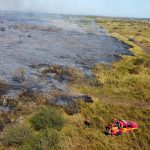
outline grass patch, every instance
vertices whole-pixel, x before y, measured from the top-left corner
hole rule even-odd
[[[59,145],[60,139],[58,131],[52,130],[45,130],[37,134],[31,139],[29,140],[25,143],[24,144],[21,148],[23,150],[42,150],[46,149],[47,150],[52,149],[50,150],[55,150],[59,149]]]
[[[134,56],[122,56],[123,58],[120,62],[116,62],[111,65],[97,64],[93,70],[94,77],[93,81],[89,81],[89,80],[75,84],[71,84],[72,90],[84,93],[95,98],[94,104],[90,104],[81,103],[81,109],[80,114],[73,118],[68,118],[72,121],[73,126],[64,130],[66,136],[70,138],[71,143],[66,142],[70,147],[70,149],[106,149],[110,150],[115,149],[149,149],[150,132],[149,131],[149,118],[148,118],[150,111],[150,91],[150,57],[144,53],[142,47],[139,43],[138,38],[149,39],[149,32],[148,24],[144,22],[140,23],[141,22],[123,20],[103,19],[99,18],[97,22],[105,27],[110,31],[111,35],[128,44],[132,46],[130,49],[134,54]],[[106,136],[103,132],[105,127],[110,121],[114,117],[121,119],[129,120],[133,120],[138,123],[140,128],[138,132],[127,135],[116,137],[110,137]],[[85,118],[87,118],[92,121],[92,126],[90,128],[86,128],[83,124],[81,126],[80,122],[84,122]],[[141,43],[148,48],[148,41]],[[134,42],[129,39],[130,37],[134,39]]]
[[[139,46],[145,49],[143,50],[148,54],[150,54],[150,22],[147,20],[136,20],[118,19],[100,18],[96,18],[97,22],[99,25],[104,27],[108,29],[111,34],[120,39],[120,36],[126,37],[128,40],[125,41],[130,41],[130,39],[133,39],[134,42],[128,42],[134,44],[135,43]]]
[[[20,125],[11,127],[10,126],[5,129],[2,135],[1,139],[2,143],[6,146],[19,146],[21,145],[30,138],[31,138],[32,132],[33,131],[29,128],[24,126],[18,126]]]
[[[129,104],[133,102],[141,103],[145,103],[145,105],[150,104],[150,65],[149,67],[150,58],[149,56],[143,57],[128,57],[123,60],[119,62],[114,63],[111,65],[97,64],[93,71],[94,73],[95,79],[99,84],[94,85],[96,84],[91,85],[88,81],[83,83],[81,86],[81,84],[71,85],[77,90],[86,94],[92,95],[98,98],[104,98],[118,100],[126,101],[130,101]]]
[[[113,149],[111,150],[120,149],[124,149],[122,150],[131,149],[148,149],[149,147],[149,118],[147,117],[150,112],[150,110],[148,109],[142,108],[140,109],[135,107],[127,106],[121,106],[116,103],[117,104],[108,104],[107,102],[103,102],[99,100],[95,100],[95,104],[87,104],[83,103],[81,104],[82,110],[79,115],[69,118],[71,121],[71,125],[66,126],[62,131],[64,136],[65,136],[66,141],[65,141],[63,146],[68,146],[70,150],[71,149]],[[103,133],[105,129],[105,126],[110,122],[113,117],[120,118],[128,120],[132,120],[136,121],[139,125],[140,129],[137,133],[127,134],[121,136],[117,136],[111,137],[112,136],[107,136]],[[84,118],[88,118],[92,123],[92,127],[88,128],[83,124]]]

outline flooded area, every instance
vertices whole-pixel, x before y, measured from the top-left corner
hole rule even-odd
[[[47,77],[41,77],[39,73],[40,71],[49,65],[59,65],[65,67],[75,67],[83,71],[88,75],[95,64],[100,63],[111,63],[119,59],[121,54],[131,55],[131,52],[128,50],[129,46],[121,42],[114,38],[109,36],[106,30],[97,26],[95,20],[87,17],[81,16],[75,16],[40,14],[24,13],[0,12],[0,80],[5,81],[10,84],[16,88],[10,90],[11,94],[18,89],[21,89],[21,84],[14,79],[16,74],[20,74],[20,70],[25,73],[25,77],[29,81],[25,85],[36,90],[39,89],[43,91],[55,88],[63,90],[67,90],[67,86],[66,84],[55,79],[51,76]]]

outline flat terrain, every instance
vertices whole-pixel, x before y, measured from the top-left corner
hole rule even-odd
[[[83,84],[71,84],[71,85],[75,91],[79,91],[85,94],[91,95],[95,100],[95,104],[89,105],[82,105],[81,116],[87,118],[93,122],[93,128],[89,129],[82,129],[77,133],[81,133],[77,139],[80,137],[83,137],[89,140],[89,145],[85,144],[86,145],[83,149],[93,148],[96,149],[142,149],[146,150],[149,149],[149,139],[150,141],[149,132],[149,124],[150,102],[150,71],[150,60],[149,51],[147,51],[149,47],[149,23],[147,20],[143,20],[138,21],[134,20],[118,19],[105,18],[96,18],[99,25],[105,27],[109,30],[111,35],[128,44],[132,47],[130,49],[134,54],[134,56],[122,56],[122,60],[118,62],[112,63],[112,65],[101,64],[97,64],[93,70],[95,78],[92,82],[88,81],[83,82]],[[106,124],[114,117],[119,118],[123,118],[127,120],[134,120],[139,124],[140,128],[138,133],[134,133],[129,135],[124,135],[120,137],[108,137],[103,134],[104,124]],[[138,26],[141,29],[139,34]],[[97,126],[100,130],[95,129]]]
[[[103,28],[97,26],[95,19],[83,17],[84,16],[71,16],[39,14],[24,13],[0,12],[0,46],[1,44],[0,53],[0,79],[11,85],[16,88],[12,88],[8,91],[9,97],[14,97],[23,90],[22,84],[16,80],[16,76],[23,76],[27,81],[25,86],[33,90],[43,92],[48,92],[54,89],[59,89],[64,91],[68,91],[68,88],[65,82],[60,82],[54,79],[52,75],[50,76],[41,76],[41,70],[45,69],[49,65],[60,65],[63,67],[75,67],[83,71],[90,76],[92,67],[98,63],[110,63],[120,59],[119,55],[127,54],[128,55],[133,54],[128,50],[129,46],[121,42],[114,38],[107,35],[107,31]]]
[[[0,131],[0,149],[16,150],[20,149],[27,150],[53,150],[51,149],[80,150],[112,150],[121,149],[126,150],[131,149],[140,150],[148,150],[150,145],[149,119],[150,109],[150,78],[149,33],[149,20],[125,19],[112,18],[65,16],[48,16],[44,17],[40,16],[41,22],[37,21],[36,16],[26,15],[12,16],[7,14],[6,20],[2,21],[0,27],[6,26],[6,31],[0,31],[2,48],[0,51],[7,59],[2,61],[2,69],[1,78],[11,79],[10,82],[0,81]],[[105,127],[111,122],[112,118],[128,120],[133,120],[139,124],[139,130],[136,132],[113,137],[105,135]],[[21,91],[15,98],[6,95],[12,90]],[[6,69],[10,65],[14,66],[13,70],[20,68],[12,74]],[[90,126],[85,125],[86,120],[90,121]],[[50,28],[47,23],[47,19],[51,20]],[[45,89],[46,85],[51,88],[41,91],[41,89]],[[9,61],[12,53],[12,65]],[[39,78],[35,81],[33,77]],[[13,40],[13,44],[8,42]],[[9,21],[10,17],[14,19]],[[19,23],[16,18],[20,19]],[[0,18],[3,18],[3,13]],[[14,48],[15,56],[13,53]]]
[[[102,26],[102,24],[109,29],[110,33],[119,33],[119,34],[124,36],[128,38],[132,41],[133,41],[139,46],[148,54],[150,54],[150,36],[149,38],[150,32],[150,23],[149,19],[142,19],[144,20],[136,19],[126,19],[122,20],[118,19],[108,19],[106,18],[102,20],[97,20]]]
[[[0,13],[0,42],[1,46],[0,53],[0,75],[1,79],[10,80],[14,71],[15,72],[19,68],[24,68],[29,76],[33,73],[33,69],[29,66],[44,64],[58,64],[63,66],[74,67],[83,68],[81,69],[91,68],[94,64],[103,62],[104,63],[108,63],[116,60],[117,55],[126,54],[131,54],[128,50],[128,46],[120,42],[116,39],[112,37],[108,36],[104,29],[97,26],[95,20],[83,17],[77,16],[48,15],[44,15],[38,18],[38,16],[34,14]]]

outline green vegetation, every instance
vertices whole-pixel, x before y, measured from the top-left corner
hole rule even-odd
[[[30,139],[25,143],[24,144],[21,148],[21,149],[26,150],[52,150],[59,149],[59,144],[60,140],[59,133],[57,131],[53,130],[47,130],[43,131],[39,133]]]
[[[71,84],[72,90],[87,94],[95,98],[95,103],[91,105],[83,104],[80,114],[83,118],[87,118],[92,121],[92,126],[89,130],[80,126],[80,131],[74,134],[78,135],[77,139],[81,139],[77,143],[78,149],[141,149],[147,150],[149,147],[150,134],[149,129],[149,118],[148,118],[150,111],[150,64],[150,56],[144,53],[143,50],[147,53],[149,53],[148,49],[149,45],[150,36],[149,24],[134,21],[122,20],[119,21],[110,19],[103,19],[99,18],[101,19],[97,19],[98,24],[102,25],[108,29],[113,36],[126,43],[131,45],[131,49],[135,56],[122,56],[122,60],[120,62],[116,62],[111,65],[101,64],[97,64],[93,70],[94,78],[93,82],[88,80],[79,84]],[[134,133],[129,135],[125,135],[120,137],[113,137],[115,138],[108,137],[103,134],[104,128],[113,117],[126,119],[127,120],[135,120],[139,124],[140,128],[138,133]],[[148,40],[144,43],[140,43],[139,38]],[[138,29],[136,28],[140,28],[140,34]],[[130,38],[134,38],[131,40]]]
[[[52,106],[47,106],[50,104],[50,100],[60,97],[67,98],[67,94],[65,97],[59,90],[50,95],[37,95],[34,93],[23,93],[19,97],[19,101],[14,101],[15,105],[15,113],[10,115],[1,114],[2,118],[0,122],[2,126],[7,122],[6,119],[10,120],[14,119],[15,120],[13,125],[7,125],[1,134],[0,143],[0,149],[16,150],[20,149],[27,150],[54,150],[58,149],[73,150],[102,150],[113,150],[120,149],[124,150],[133,149],[138,150],[140,149],[145,150],[149,150],[150,132],[149,116],[150,112],[150,68],[149,43],[150,39],[149,22],[146,21],[110,19],[106,18],[96,18],[98,24],[102,25],[110,31],[111,35],[131,46],[130,51],[133,52],[134,56],[123,56],[121,61],[110,64],[97,64],[93,69],[93,79],[87,79],[81,71],[73,68],[62,68],[62,66],[54,65],[56,66],[50,66],[41,73],[48,75],[54,73],[57,79],[68,80],[71,92],[74,92],[86,94],[93,98],[94,103],[86,103],[81,100],[63,108]],[[139,124],[139,129],[137,132],[120,136],[108,136],[104,134],[105,126],[107,126],[113,117],[120,119],[133,120]],[[83,123],[87,119],[91,121],[90,127],[88,127]],[[23,121],[18,121],[14,118],[20,117],[20,113],[24,117]]]
[[[46,149],[50,150],[53,149],[57,149],[59,148],[59,144],[60,140],[59,132],[55,130],[48,130],[48,129],[40,131],[41,132],[36,133],[29,127],[21,126],[21,125],[19,126],[9,127],[5,129],[1,138],[2,140],[3,145],[6,146],[2,149],[9,149],[10,147],[10,149],[14,148],[12,149],[35,150],[41,150]]]
[[[65,120],[63,114],[64,113],[61,108],[49,107],[43,107],[34,114],[26,118],[24,122],[19,124],[17,122],[16,124],[7,126],[4,130],[1,135],[0,142],[1,140],[1,149],[11,149],[36,150],[42,150],[46,149],[48,150],[59,149],[59,145],[61,137],[60,136],[60,132],[61,130],[64,126]]]
[[[91,128],[87,129],[83,126],[78,128],[77,126],[72,129],[74,134],[76,135],[77,145],[73,145],[78,149],[111,149],[109,150],[116,149],[141,149],[148,150],[149,148],[150,133],[149,130],[150,126],[149,125],[150,101],[150,57],[145,55],[140,55],[136,56],[132,56],[124,57],[122,61],[113,63],[112,65],[98,64],[93,70],[95,78],[93,82],[91,81],[83,82],[79,84],[71,84],[73,90],[87,94],[91,96],[95,99],[95,103],[91,105],[87,104],[83,104],[79,107],[82,107],[79,118],[83,118],[81,120],[83,123],[84,118],[88,118],[92,123]],[[137,133],[133,133],[129,135],[125,135],[117,137],[107,137],[103,132],[105,127],[113,117],[129,120],[134,120],[139,124],[140,128]]]
[[[144,57],[128,57],[123,60],[119,62],[114,63],[111,65],[100,64],[95,67],[93,71],[95,76],[96,84],[92,84],[87,82],[86,82],[81,85],[82,84],[72,85],[81,92],[88,94],[101,99],[109,99],[114,102],[118,100],[119,101],[123,103],[135,104],[144,105],[150,104],[149,98],[150,99],[150,69],[150,59],[149,55]],[[100,84],[98,86],[97,83],[98,83]]]
[[[82,109],[80,113],[80,114],[77,115],[69,118],[71,121],[71,126],[69,125],[64,128],[62,132],[64,132],[65,137],[66,141],[64,141],[64,149],[67,149],[67,146],[69,146],[69,149],[92,149],[96,150],[101,149],[106,149],[110,150],[121,149],[125,150],[128,149],[143,149],[147,150],[149,147],[149,141],[150,137],[149,136],[149,120],[148,116],[150,112],[149,109],[145,108],[135,107],[133,106],[119,105],[117,101],[113,103],[102,102],[100,99],[95,99],[95,103],[93,104],[84,104],[86,103],[81,104]],[[105,126],[110,122],[113,117],[126,119],[127,120],[132,120],[136,121],[139,125],[140,127],[139,131],[128,135],[116,136],[112,137],[110,136],[106,136],[104,133]],[[88,128],[83,124],[81,123],[83,122],[86,117],[90,120],[91,120],[92,124],[90,128]]]
[[[59,108],[55,109],[57,108],[45,108],[43,109],[32,117],[31,119],[31,123],[32,127],[34,127],[35,130],[39,130],[49,128],[59,129],[60,130],[63,126],[65,122],[64,118],[59,114],[62,114],[62,112]]]
[[[76,146],[72,142],[73,147],[70,143],[70,149],[76,149],[72,147],[79,149],[142,149],[146,150],[149,149],[149,144],[150,136],[149,127],[150,99],[150,58],[148,49],[149,45],[148,41],[150,39],[149,35],[150,32],[148,28],[149,24],[134,21],[122,20],[119,21],[110,19],[103,19],[99,18],[101,19],[97,19],[98,24],[102,25],[110,31],[111,35],[128,44],[131,45],[131,52],[133,52],[134,56],[122,56],[122,60],[120,62],[116,62],[111,65],[103,64],[97,64],[93,70],[94,78],[92,81],[89,80],[75,84],[71,84],[72,90],[86,94],[90,95],[95,99],[95,103],[91,105],[87,104],[82,104],[80,115],[76,118],[83,121],[85,117],[91,120],[92,124],[91,128],[86,128],[82,126],[78,127],[78,122],[74,121],[77,125],[74,129],[70,129],[69,136],[72,137],[72,131],[76,136]],[[107,137],[103,132],[105,127],[113,117],[136,121],[140,127],[138,133],[135,133],[118,137]],[[139,38],[147,39],[147,43],[140,43]],[[140,25],[140,32],[141,36],[136,33],[139,32],[136,27]],[[127,25],[131,23],[133,25]],[[119,25],[122,24],[122,27]],[[129,38],[133,38],[132,40]],[[147,54],[143,53],[146,52]]]
[[[108,18],[100,19],[102,18],[97,18],[97,23],[102,26],[106,27],[113,36],[114,32],[116,35],[116,33],[125,37],[129,39],[128,40],[136,43],[136,45],[141,47],[146,53],[150,54],[150,24],[149,20],[136,20],[130,19],[132,20],[124,19],[112,19]]]
[[[24,126],[20,126],[16,125],[18,126],[7,127],[4,131],[2,135],[2,138],[1,138],[4,145],[7,146],[16,146],[21,145],[30,138],[32,134],[32,130],[29,128]]]

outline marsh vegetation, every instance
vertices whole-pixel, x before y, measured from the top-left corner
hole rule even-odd
[[[1,111],[0,116],[0,149],[16,150],[20,149],[27,150],[51,150],[55,149],[76,150],[90,149],[94,150],[105,149],[111,150],[120,149],[140,149],[147,150],[149,149],[150,133],[149,129],[150,99],[150,58],[148,48],[149,50],[149,22],[141,20],[139,21],[133,20],[119,19],[103,18],[95,17],[97,24],[106,28],[110,31],[110,35],[130,46],[130,55],[120,55],[118,61],[111,63],[97,63],[92,65],[92,76],[89,77],[81,68],[75,67],[68,67],[57,64],[35,65],[31,67],[38,69],[38,74],[41,78],[39,79],[51,78],[67,84],[69,90],[65,91],[55,88],[49,92],[45,93],[34,90],[28,86],[25,74],[23,70],[14,73],[14,79],[20,82],[22,85],[23,90],[16,98],[11,99],[2,95],[7,93],[7,89],[12,87],[8,83],[0,82],[0,101],[2,106],[12,108],[11,112]],[[119,119],[132,120],[136,121],[139,125],[140,128],[137,133],[133,133],[125,135],[111,137],[104,134],[105,127],[114,117]],[[86,126],[85,121],[90,120],[90,125]]]

